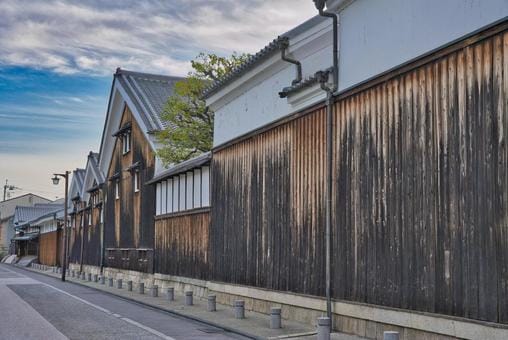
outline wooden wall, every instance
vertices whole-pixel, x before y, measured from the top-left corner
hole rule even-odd
[[[209,272],[208,249],[210,215],[208,209],[200,209],[200,211],[195,213],[185,213],[187,212],[166,215],[156,219],[155,224],[155,272],[165,274],[190,277],[201,279],[206,279]]]
[[[117,138],[109,171],[106,177],[109,178],[118,173],[120,174],[120,198],[115,200],[115,181],[106,181],[105,188],[107,195],[105,206],[105,248],[153,249],[154,239],[154,224],[153,217],[155,213],[155,191],[153,186],[143,184],[154,177],[155,156],[150,145],[133,117],[128,107],[125,107],[120,128],[130,122],[132,126],[131,135],[131,150],[126,154],[122,154],[122,143],[121,138]],[[140,178],[140,192],[134,192],[134,173],[124,170],[137,162],[142,162],[139,170]],[[109,263],[118,263],[113,260]]]
[[[40,234],[39,239],[39,258],[38,256],[39,263],[50,266],[55,266],[60,264],[61,258],[61,249],[60,245],[61,231],[54,231],[52,232]]]
[[[334,298],[401,308],[439,313],[508,324],[508,146],[508,33],[504,25],[464,41],[341,96],[336,104],[334,113],[332,284]],[[314,295],[324,295],[324,258],[325,110],[318,109],[309,114],[304,114],[216,151],[212,163],[212,201],[209,257],[211,264],[209,279]]]

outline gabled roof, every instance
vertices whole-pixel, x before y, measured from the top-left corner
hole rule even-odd
[[[81,169],[77,168],[79,169],[74,170],[69,190],[69,203],[68,201],[69,207],[71,204],[71,200],[78,196],[81,197],[82,193],[85,175],[85,169]]]
[[[140,113],[146,127],[151,131],[161,130],[166,127],[160,116],[169,97],[173,95],[174,85],[177,82],[185,78],[170,76],[158,75],[129,71],[118,68],[115,74],[116,79],[120,82],[127,93]]]
[[[63,205],[54,204],[56,205],[48,206],[45,205],[37,207],[17,206],[15,212],[14,217],[14,221],[15,227],[20,227],[49,214],[54,213],[58,211],[63,209]]]
[[[81,197],[80,197],[82,201],[88,201],[90,189],[95,186],[100,187],[105,181],[105,177],[99,167],[99,153],[89,152],[88,159],[86,167],[84,180],[83,187],[81,193]]]

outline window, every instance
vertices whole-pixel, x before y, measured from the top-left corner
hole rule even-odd
[[[209,184],[210,170],[209,166],[204,166],[166,179],[156,184],[156,215],[160,215],[199,208],[209,206]]]
[[[90,209],[88,216],[88,224],[89,226],[92,225],[92,209]]]
[[[119,187],[119,180],[116,180],[115,183],[115,199],[119,199],[120,198]]]
[[[130,132],[127,132],[122,135],[122,140],[123,154],[125,154],[129,152],[130,151],[131,143],[131,138]]]
[[[104,223],[104,206],[101,206],[100,209],[100,223]]]
[[[161,182],[161,214],[166,214],[167,212],[167,186],[166,181],[162,181],[164,182]]]
[[[134,190],[135,192],[139,192],[140,188],[139,171],[135,171],[134,174]]]

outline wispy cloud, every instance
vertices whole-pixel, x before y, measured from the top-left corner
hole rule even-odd
[[[202,0],[144,1],[127,0],[122,2],[35,0],[5,0],[0,2],[0,64],[50,69],[61,74],[83,73],[110,74],[119,66],[138,70],[183,75],[189,70],[189,62],[199,51],[212,51],[224,54],[234,51],[245,52],[254,52],[276,36],[313,15],[314,11],[311,0]]]

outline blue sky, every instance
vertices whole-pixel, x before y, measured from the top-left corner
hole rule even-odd
[[[190,60],[200,52],[212,52],[225,55],[235,52],[255,52],[278,35],[316,14],[311,0],[180,0],[165,1],[147,0],[141,2],[136,0],[113,1],[1,0],[0,5],[0,184],[6,181],[23,189],[14,192],[13,196],[31,191],[51,198],[62,197],[62,187],[53,187],[48,179],[52,173],[85,166],[86,156],[90,150],[98,151],[113,72],[118,67],[136,71],[183,76],[190,70]]]

